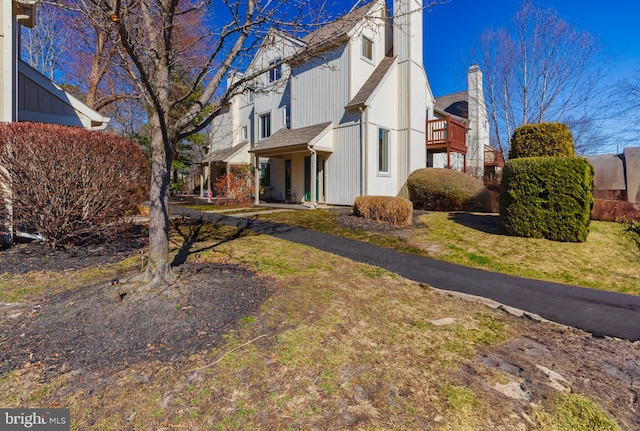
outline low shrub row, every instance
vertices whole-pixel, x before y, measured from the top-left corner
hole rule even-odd
[[[354,215],[362,218],[381,221],[398,226],[407,226],[412,224],[413,205],[410,200],[401,197],[381,196],[361,196],[354,199],[353,211]]]

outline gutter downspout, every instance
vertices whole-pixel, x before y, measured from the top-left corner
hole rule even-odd
[[[359,107],[360,115],[360,157],[361,161],[360,178],[360,196],[365,196],[365,180],[366,176],[365,172],[366,168],[365,145],[364,114],[366,107]]]
[[[317,200],[316,194],[317,180],[317,153],[315,149],[313,149],[308,143],[307,148],[311,152],[310,175],[310,195],[311,207],[316,210],[317,204],[316,200]]]

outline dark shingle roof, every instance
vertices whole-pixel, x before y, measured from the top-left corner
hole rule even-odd
[[[281,149],[290,148],[298,146],[305,146],[324,131],[332,122],[327,122],[306,127],[291,130],[291,129],[284,128],[280,129],[272,135],[259,143],[249,152],[261,152],[265,150]]]
[[[233,147],[212,151],[203,157],[201,163],[216,162],[227,162],[233,157],[240,152],[243,148],[247,146],[249,142],[244,142]]]
[[[340,37],[345,35],[362,19],[367,16],[372,6],[376,2],[375,0],[351,11],[345,15],[333,21],[326,24],[314,31],[301,38],[307,45],[311,46],[320,45],[331,40],[340,38]]]
[[[368,100],[380,83],[393,63],[395,58],[396,57],[386,56],[380,63],[372,73],[355,96],[346,106],[346,109],[361,106],[367,104]]]
[[[464,119],[468,119],[469,116],[468,111],[468,93],[465,91],[442,96],[436,98],[435,108],[457,117]]]

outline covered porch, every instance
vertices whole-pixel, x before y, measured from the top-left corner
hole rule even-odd
[[[255,203],[258,204],[260,196],[267,201],[304,205],[310,208],[316,208],[318,204],[326,200],[327,180],[327,162],[333,151],[332,122],[328,122],[297,129],[281,129],[269,137],[259,143],[249,151],[254,157],[253,164],[256,170],[255,181]]]
[[[213,196],[213,186],[218,178],[230,173],[232,167],[243,163],[248,164],[251,162],[247,150],[250,143],[246,142],[230,148],[210,151],[199,161],[200,171],[200,186],[199,195],[202,199],[206,198],[209,203]]]

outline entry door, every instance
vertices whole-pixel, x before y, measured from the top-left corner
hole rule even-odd
[[[304,201],[310,201],[311,197],[310,191],[311,183],[310,179],[311,175],[311,156],[305,156],[305,186]],[[321,170],[321,165],[319,156],[317,160],[316,183],[316,201],[320,201],[320,196],[319,192],[320,182],[319,173]]]

